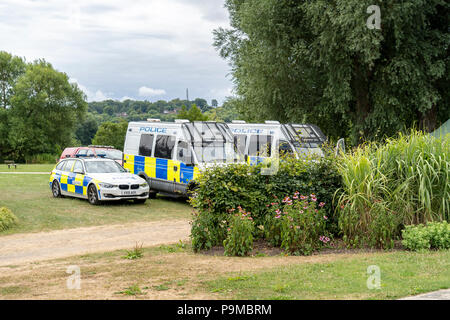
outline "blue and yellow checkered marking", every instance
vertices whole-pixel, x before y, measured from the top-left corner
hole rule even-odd
[[[195,179],[199,175],[199,171],[198,167],[189,167],[180,161],[165,159],[124,154],[124,168],[129,170],[131,173],[138,174],[141,172],[145,172],[149,178],[153,178],[186,184]]]
[[[87,187],[93,179],[88,176],[74,173],[70,172],[68,173],[62,172],[58,170],[54,170],[50,178],[49,185],[51,187],[54,180],[56,179],[60,183],[60,187],[62,191],[68,192],[85,196],[87,195]],[[97,188],[98,186],[96,182]]]

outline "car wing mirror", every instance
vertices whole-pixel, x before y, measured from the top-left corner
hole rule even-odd
[[[343,138],[339,139],[337,143],[335,152],[335,156],[338,156],[339,153],[345,153],[345,140],[346,139]]]

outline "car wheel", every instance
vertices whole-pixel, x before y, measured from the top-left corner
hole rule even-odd
[[[139,204],[144,204],[145,203],[147,199],[134,199],[134,203]]]
[[[59,182],[55,180],[52,184],[52,194],[54,198],[61,198],[62,196],[60,187]]]
[[[151,199],[155,199],[158,193],[157,191],[151,190],[150,189],[148,198]]]
[[[91,184],[88,189],[88,200],[90,204],[94,205],[98,205],[100,201],[98,199],[98,195],[97,190],[95,186],[96,185]]]

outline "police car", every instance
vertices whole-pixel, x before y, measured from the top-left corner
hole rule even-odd
[[[186,195],[195,187],[195,181],[202,169],[209,166],[224,165],[231,163],[243,162],[244,157],[237,151],[233,136],[227,124],[214,122],[195,122],[179,119],[174,122],[162,122],[157,119],[148,119],[147,122],[130,122],[128,126],[124,148],[124,167],[132,173],[139,175],[147,181],[150,186],[150,197],[154,197],[157,192]]]
[[[115,200],[132,199],[137,203],[144,203],[148,197],[149,193],[149,187],[146,181],[138,176],[128,172],[115,161],[110,159],[96,158],[85,159],[83,158],[67,158],[60,161],[55,167],[51,173],[49,183],[52,193],[55,198],[66,196],[76,197],[86,199],[93,205],[99,204],[100,201]]]
[[[246,123],[245,121],[235,120],[228,124],[234,136],[235,142],[238,148],[245,156],[248,163],[252,165],[263,162],[266,158],[271,158],[282,153],[290,154],[298,159],[306,155],[316,154],[323,157],[323,153],[320,148],[321,144],[326,141],[326,137],[317,126],[309,124],[281,124],[277,121],[267,121],[264,123]]]

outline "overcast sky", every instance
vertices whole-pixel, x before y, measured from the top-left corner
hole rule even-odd
[[[120,100],[127,98],[152,101],[185,98],[188,87],[190,100],[198,97],[205,98],[210,103],[215,97],[221,103],[225,97],[230,95],[232,86],[229,76],[229,67],[212,46],[213,39],[212,30],[220,26],[228,27],[228,15],[222,0],[134,0],[130,1],[108,0],[0,0],[0,49],[25,58],[29,61],[40,58],[44,58],[60,71],[64,72],[85,91],[89,101],[100,101],[108,98]]]

